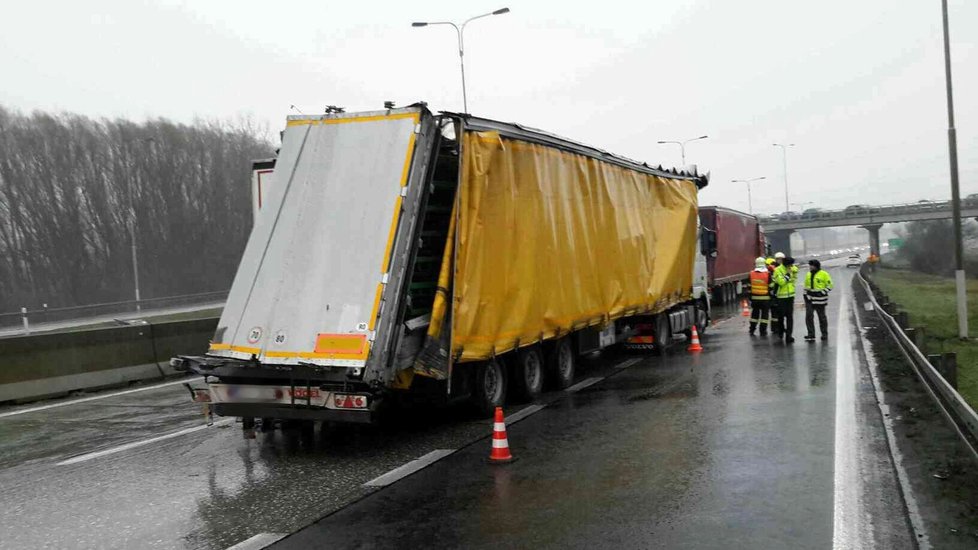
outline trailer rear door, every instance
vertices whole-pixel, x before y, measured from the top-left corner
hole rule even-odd
[[[381,296],[389,277],[391,253],[412,162],[421,110],[415,108],[324,117],[290,117],[283,139],[283,145],[275,169],[275,185],[269,189],[268,208],[261,208],[208,354],[243,359],[254,357],[267,364],[307,363],[354,367],[366,365],[382,308]]]

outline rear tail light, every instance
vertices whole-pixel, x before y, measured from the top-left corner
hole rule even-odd
[[[349,409],[363,409],[367,408],[368,400],[367,396],[358,395],[338,394],[334,394],[333,399],[333,403],[336,408]]]

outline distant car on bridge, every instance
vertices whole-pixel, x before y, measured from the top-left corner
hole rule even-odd
[[[860,254],[856,253],[857,254],[851,254],[848,258],[846,263],[846,267],[859,267],[862,263]]]

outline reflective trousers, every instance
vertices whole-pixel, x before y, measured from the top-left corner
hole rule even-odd
[[[807,332],[807,336],[814,338],[815,334],[814,318],[816,314],[818,316],[820,333],[823,337],[827,337],[828,333],[828,323],[826,311],[827,304],[819,305],[814,305],[806,300],[806,313],[805,317]]]
[[[752,298],[751,303],[752,307],[749,331],[752,335],[760,324],[760,334],[763,335],[767,334],[770,323],[770,309],[771,299],[763,300],[759,300]]]

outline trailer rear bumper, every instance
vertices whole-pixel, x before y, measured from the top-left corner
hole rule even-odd
[[[374,410],[340,410],[320,408],[300,408],[288,406],[271,405],[262,403],[214,403],[212,406],[214,414],[221,416],[232,417],[268,418],[287,420],[316,420],[349,423],[369,424],[375,421]]]

